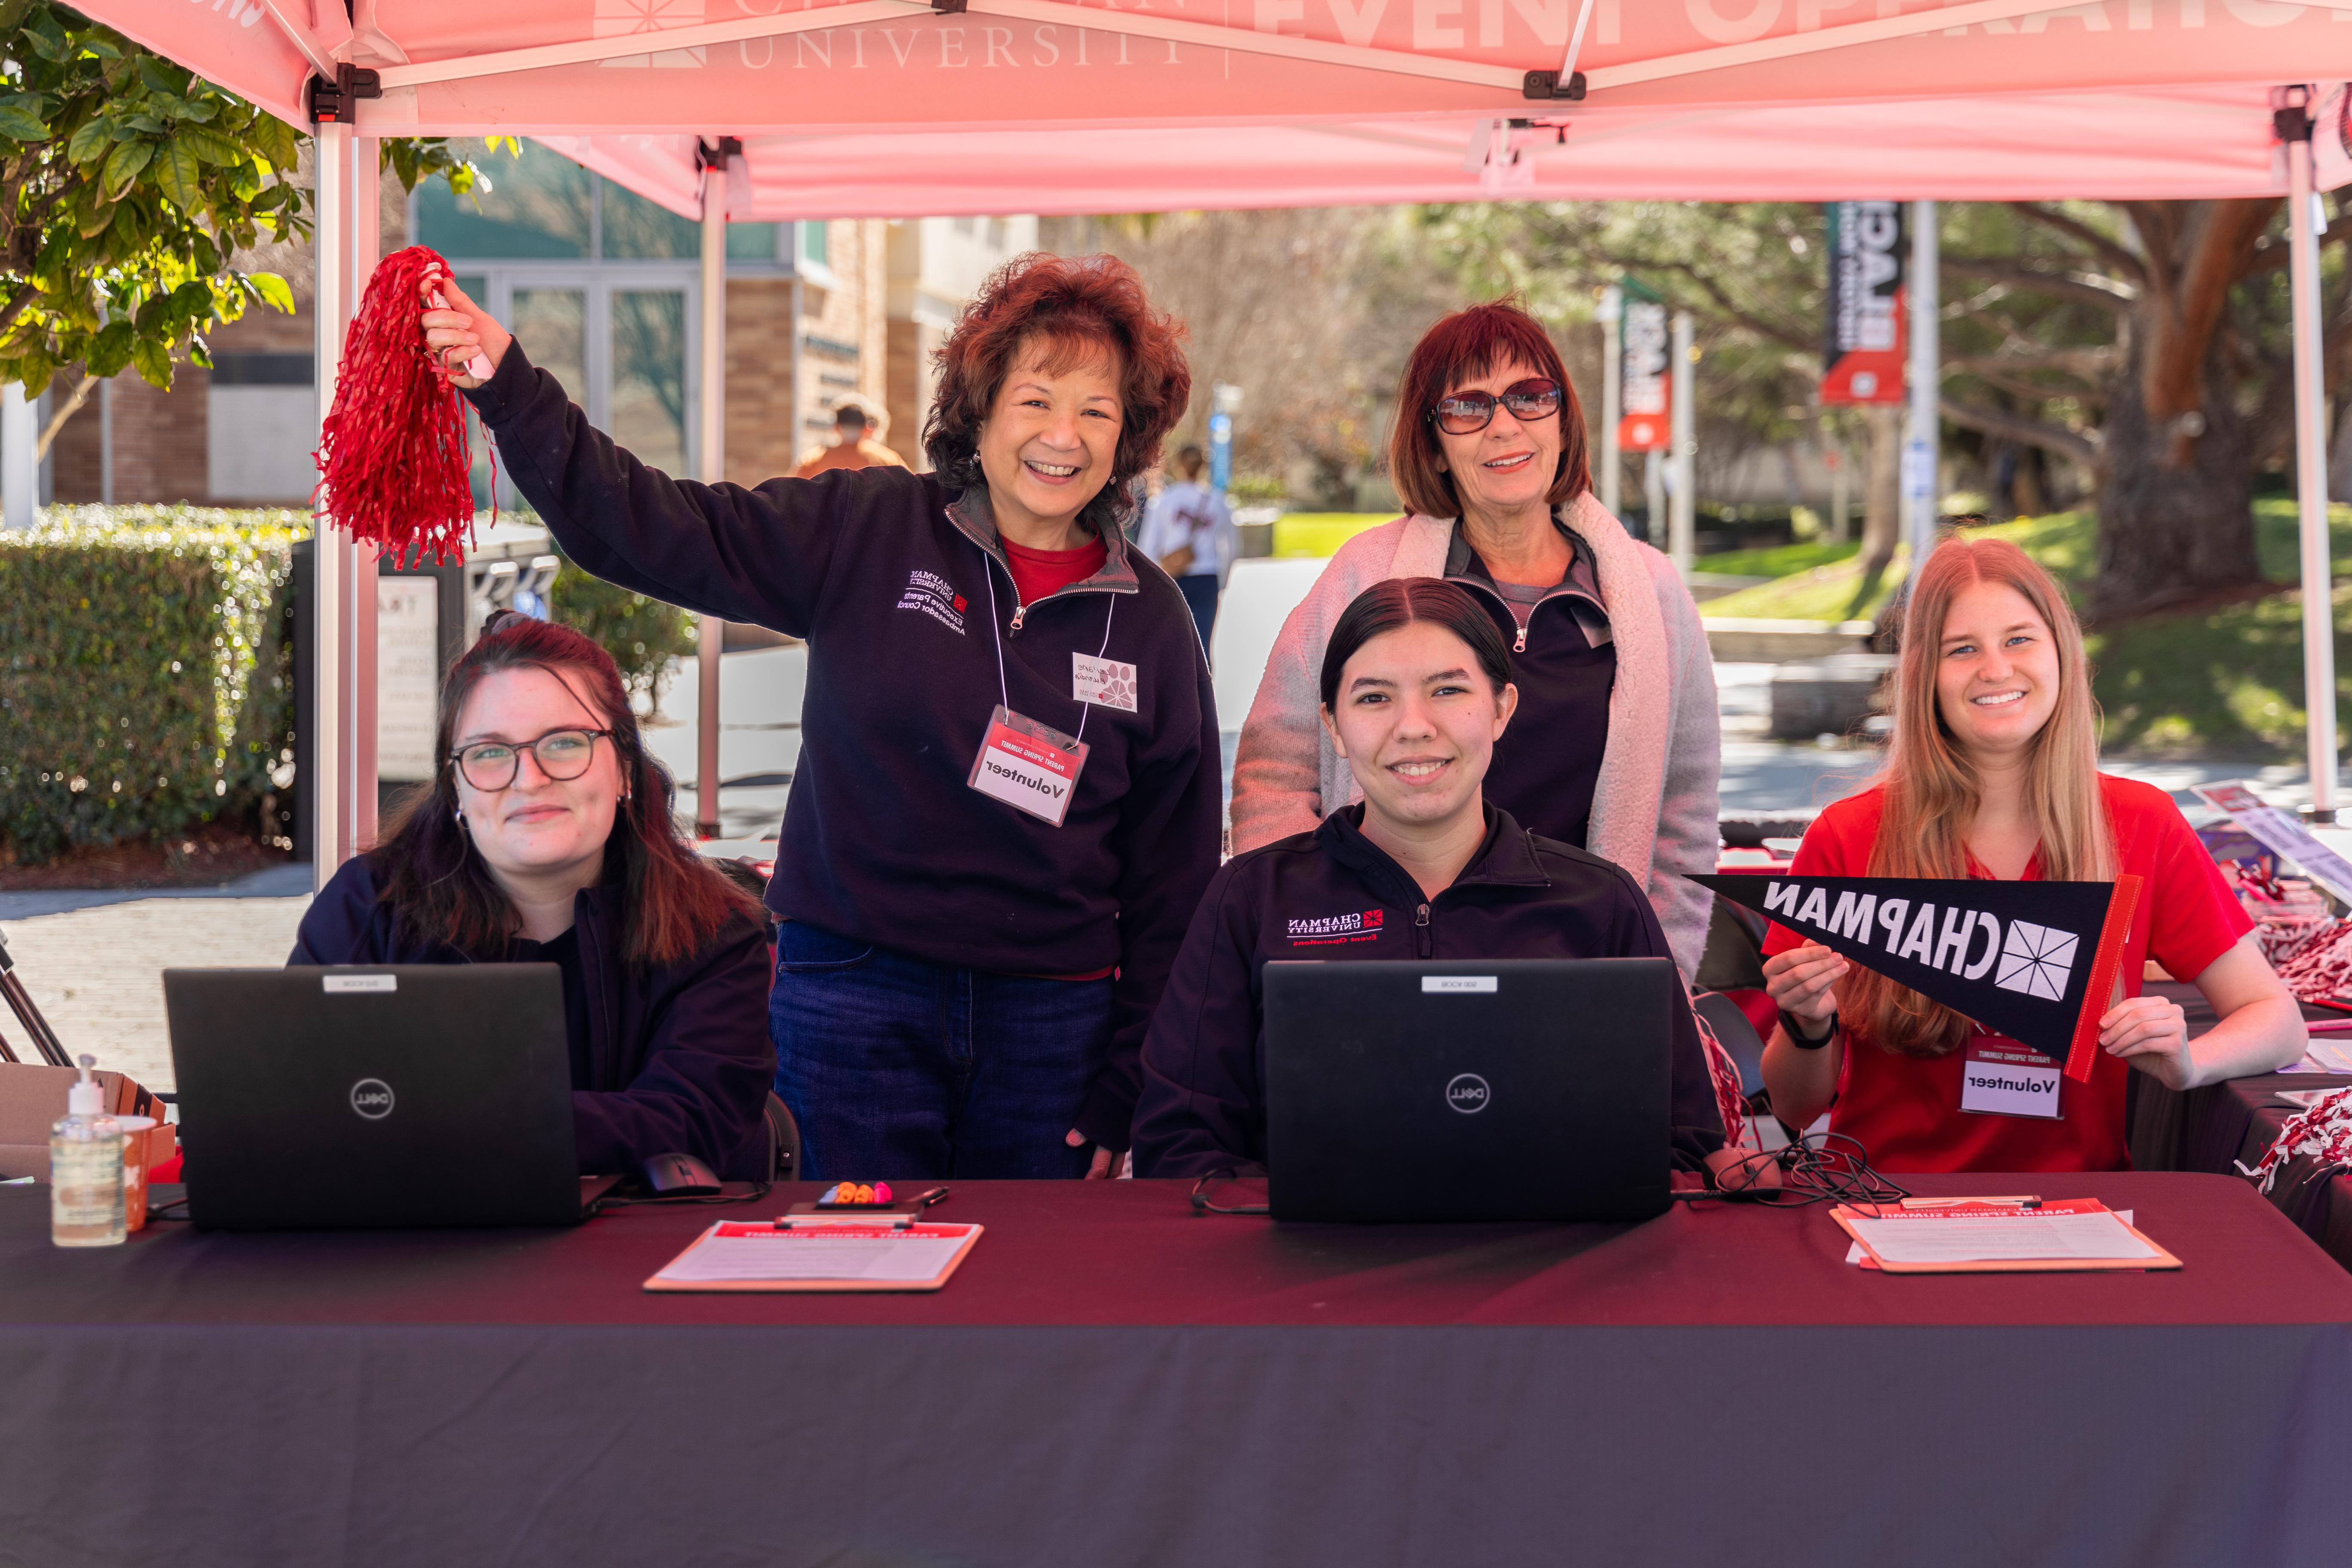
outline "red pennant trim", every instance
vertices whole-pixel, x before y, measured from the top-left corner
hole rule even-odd
[[[2126,873],[2117,877],[2093,960],[2082,1009],[2072,1038],[2064,1077],[2078,1082],[2088,1082],[2095,1061],[2100,1021],[2111,1005],[2123,949],[2128,934],[2144,879]]]

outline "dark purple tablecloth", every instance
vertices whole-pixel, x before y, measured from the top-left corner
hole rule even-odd
[[[1182,1184],[961,1184],[939,1215],[988,1226],[949,1289],[934,1296],[646,1296],[640,1282],[725,1210],[629,1209],[565,1233],[211,1235],[161,1226],[109,1252],[52,1250],[40,1192],[0,1188],[0,1565],[284,1563],[1215,1564],[1340,1563],[2334,1563],[2352,1535],[2352,1280],[2236,1178],[2133,1173],[2081,1178],[1915,1178],[1916,1189],[2102,1196],[2185,1260],[2179,1273],[1895,1278],[1853,1269],[1826,1214],[1701,1205],[1641,1226],[1330,1227],[1192,1215]]]

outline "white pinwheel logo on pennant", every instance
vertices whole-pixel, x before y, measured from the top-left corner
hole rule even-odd
[[[704,0],[594,0],[591,36],[597,37],[628,36],[701,24],[706,19]],[[608,67],[692,68],[705,64],[706,49],[699,47],[606,59],[600,64]]]
[[[2048,1000],[2062,1000],[2064,994],[2078,946],[2077,934],[2021,921],[2010,922],[1995,981],[1998,986]]]

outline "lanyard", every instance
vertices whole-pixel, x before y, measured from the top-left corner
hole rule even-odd
[[[1003,634],[998,616],[998,603],[993,587],[993,563],[983,549],[983,567],[991,599],[991,621],[999,668],[1001,704],[1007,712],[1011,712],[1003,645]],[[1104,637],[1097,657],[1100,658],[1106,654],[1118,595],[1112,594],[1105,595],[1109,601]],[[1081,742],[1092,704],[1081,702],[1081,721],[1075,738]]]

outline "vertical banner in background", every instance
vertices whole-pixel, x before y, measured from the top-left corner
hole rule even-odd
[[[1663,451],[1670,446],[1670,409],[1673,370],[1670,364],[1668,311],[1661,296],[1637,280],[1628,277],[1621,282],[1621,413],[1618,434],[1621,451]],[[1653,519],[1653,534],[1658,531]]]
[[[1903,204],[1891,201],[1849,201],[1826,204],[1827,285],[1824,299],[1823,368],[1819,398],[1823,405],[1900,404],[1906,399],[1906,234]]]

